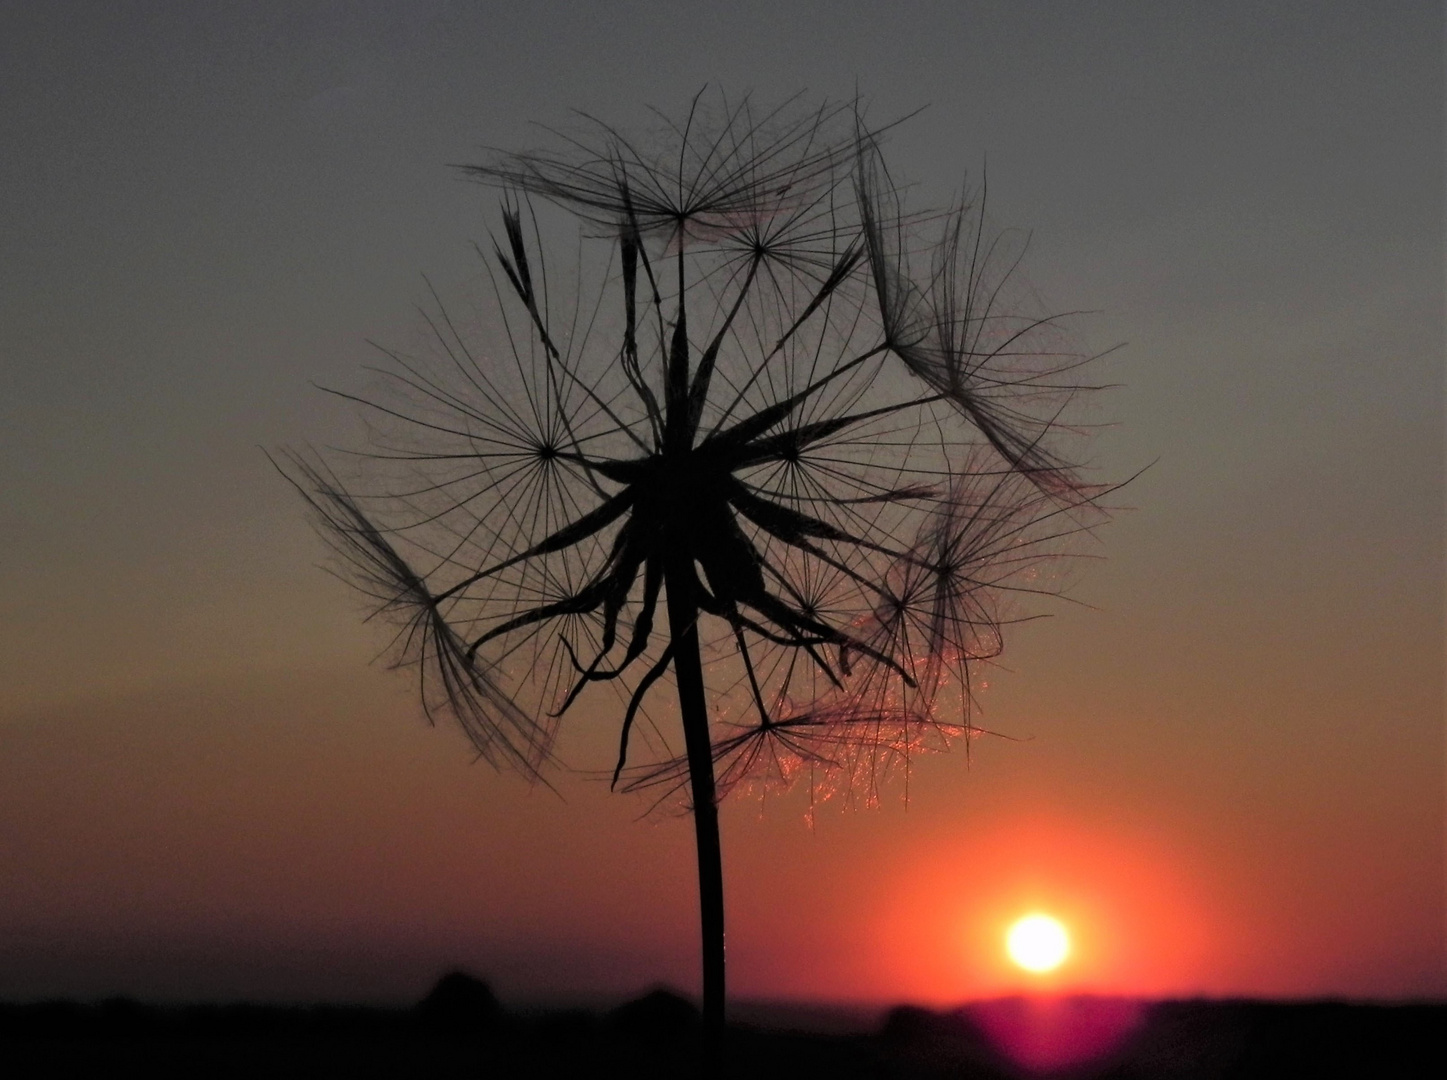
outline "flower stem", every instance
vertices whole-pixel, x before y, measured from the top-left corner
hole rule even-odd
[[[717,1070],[725,1023],[725,940],[722,867],[716,791],[697,620],[699,611],[695,597],[694,569],[687,555],[673,556],[665,568],[668,611],[681,716],[689,768],[698,865],[703,977],[704,1060],[706,1069]]]

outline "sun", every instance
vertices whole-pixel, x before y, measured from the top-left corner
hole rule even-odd
[[[1070,950],[1069,936],[1063,924],[1049,915],[1037,913],[1022,917],[1011,926],[1006,939],[1007,950],[1012,960],[1021,967],[1031,972],[1042,973],[1054,970],[1065,960]]]

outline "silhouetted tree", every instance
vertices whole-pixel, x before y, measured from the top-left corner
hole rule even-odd
[[[381,422],[379,440],[345,484],[320,457],[291,454],[287,468],[354,583],[399,624],[398,657],[418,671],[427,714],[454,717],[485,759],[537,778],[550,761],[559,722],[590,687],[611,685],[619,695],[615,787],[687,791],[696,830],[703,945],[705,1030],[716,1040],[724,1022],[724,915],[717,807],[719,795],[745,776],[826,770],[869,790],[915,750],[972,731],[971,670],[1000,652],[1006,597],[1051,590],[1039,564],[1098,517],[1097,496],[1060,449],[1062,411],[1081,388],[1072,374],[1083,358],[1061,347],[1054,317],[1033,313],[1011,278],[1024,248],[1016,234],[987,235],[979,202],[929,214],[908,212],[880,157],[883,131],[866,125],[855,102],[805,109],[796,101],[767,112],[718,96],[637,139],[589,117],[552,150],[495,154],[464,173],[503,192],[500,232],[487,255],[494,302],[487,324],[466,330],[440,304],[428,315],[430,354],[386,353],[382,388],[356,399]],[[567,288],[543,257],[560,217],[575,222]]]

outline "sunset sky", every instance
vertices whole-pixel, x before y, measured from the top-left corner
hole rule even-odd
[[[359,388],[373,347],[414,342],[428,276],[446,296],[476,296],[485,279],[472,246],[497,226],[497,197],[448,169],[493,147],[528,148],[578,107],[627,127],[653,105],[673,113],[706,84],[761,99],[862,97],[878,121],[922,110],[890,137],[889,163],[923,203],[944,203],[987,166],[992,219],[1034,232],[1024,275],[1053,309],[1088,310],[1070,329],[1100,361],[1092,476],[1134,479],[1049,618],[1017,627],[981,696],[981,724],[1004,735],[924,759],[872,809],[847,793],[734,793],[722,812],[731,992],[740,997],[945,1003],[1038,987],[1129,994],[1447,996],[1444,887],[1443,17],[1438,3],[687,3],[7,4],[0,6],[0,824],[0,1000],[124,994],[150,1000],[411,1001],[454,965],[488,978],[505,1000],[624,995],[660,982],[695,991],[699,974],[692,825],[590,777],[611,762],[617,719],[602,708],[568,717],[554,792],[478,764],[461,733],[423,720],[409,679],[374,661],[388,640],[347,587],[321,570],[326,552],[262,448],[363,444],[363,424],[312,384]],[[1034,910],[1054,914],[1072,932],[1073,953],[1049,976],[1021,972],[1004,952],[1007,927]]]

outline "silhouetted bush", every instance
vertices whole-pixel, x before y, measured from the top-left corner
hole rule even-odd
[[[608,1026],[618,1033],[637,1038],[660,1039],[677,1039],[695,1031],[700,1021],[700,1012],[692,1002],[668,989],[658,988],[615,1009],[607,1017]]]
[[[428,1026],[453,1031],[483,1030],[496,1027],[503,1017],[502,1009],[491,988],[483,981],[462,971],[453,971],[443,976],[417,1007],[418,1014]]]

